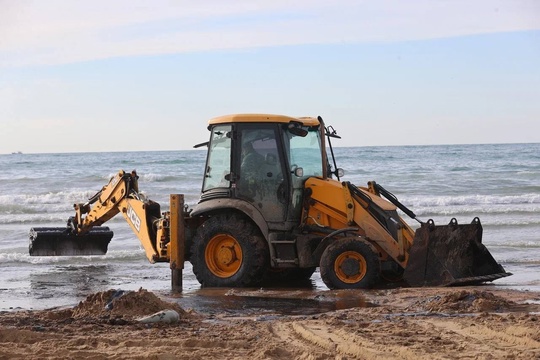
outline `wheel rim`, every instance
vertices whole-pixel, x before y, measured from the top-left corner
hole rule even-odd
[[[336,259],[334,263],[334,271],[339,280],[345,283],[351,284],[356,283],[362,280],[366,274],[367,270],[367,266],[365,258],[357,252],[353,251],[347,251],[340,254]]]
[[[205,251],[205,257],[206,263],[210,271],[215,275],[222,278],[227,278],[232,276],[237,273],[242,263],[242,251],[239,243],[235,238],[227,234],[220,234],[213,237],[208,244]]]

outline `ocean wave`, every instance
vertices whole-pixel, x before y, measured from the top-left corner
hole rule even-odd
[[[531,258],[513,257],[514,258],[500,259],[497,261],[503,265],[511,264],[513,265],[528,266],[535,266],[540,265],[540,259]]]
[[[535,227],[540,225],[540,219],[536,218],[532,219],[531,218],[525,219],[510,219],[510,220],[503,218],[498,218],[485,221],[480,221],[484,226],[497,227],[518,227],[522,228],[529,227]]]
[[[139,181],[145,183],[163,182],[170,181],[178,181],[181,177],[173,175],[168,174],[146,173],[138,173]],[[113,177],[117,175],[117,173],[110,173],[100,177],[103,182],[102,185],[106,185],[111,179]]]
[[[477,217],[472,215],[466,216],[465,215],[459,216],[452,216],[436,215],[430,214],[430,216],[418,216],[417,219],[426,223],[428,219],[433,220],[436,225],[445,225],[450,223],[451,219],[455,218],[459,224],[470,224],[474,218],[479,217],[481,223],[484,228],[490,227],[499,229],[500,228],[519,228],[519,231],[537,228],[540,232],[540,218],[536,217],[513,217],[515,218],[496,216],[483,216],[479,212]],[[419,228],[419,223],[416,221],[402,214],[402,216],[405,222],[414,229]]]
[[[72,204],[76,202],[83,202],[96,193],[96,191],[88,190],[72,190],[70,191],[49,192],[40,194],[18,194],[0,195],[0,206],[5,205],[17,205],[40,204]]]
[[[70,216],[74,216],[75,212],[62,211],[64,212],[42,212],[19,214],[0,214],[0,225],[15,224],[56,224],[56,226],[63,226],[67,221]],[[119,215],[107,221],[107,224],[114,223],[121,223],[125,222],[125,219]]]
[[[504,249],[504,252],[516,252],[516,251],[521,253],[521,250],[526,249],[540,249],[540,240],[514,240],[510,241],[498,242],[490,244],[489,248],[495,248]],[[508,251],[509,248],[512,251]]]
[[[5,174],[0,175],[0,181],[4,182],[5,183],[7,182],[11,184],[21,183],[34,182],[38,179],[42,179],[47,177],[44,176],[40,177],[39,178],[35,176],[30,176],[19,174],[15,175],[11,174],[7,174],[3,173]]]
[[[66,224],[67,220],[72,214],[65,214],[63,216],[56,214],[40,214],[42,215],[35,214],[37,215],[19,216],[0,216],[0,225],[29,224]]]
[[[170,175],[163,175],[151,173],[147,173],[149,174],[145,174],[139,175],[139,177],[140,181],[145,182],[163,182],[167,181],[178,180],[178,177]]]
[[[41,213],[40,209],[36,208],[37,207],[32,207],[16,204],[0,204],[0,214],[15,215],[26,214]]]
[[[500,205],[523,204],[540,204],[540,194],[536,193],[526,193],[528,194],[512,195],[504,195],[500,196],[494,195],[475,195],[453,196],[404,196],[401,198],[401,202],[412,208],[417,207],[424,207],[429,206],[433,207],[444,206],[473,205]]]
[[[513,215],[522,216],[540,217],[540,204],[512,204],[496,205],[494,204],[490,205],[486,204],[482,206],[440,206],[418,207],[412,209],[418,216],[429,215],[454,216],[462,215],[487,214],[511,216]]]
[[[0,264],[4,265],[11,264],[77,264],[81,265],[88,264],[95,264],[115,262],[127,262],[135,260],[140,260],[144,255],[144,251],[139,249],[137,250],[109,250],[107,254],[102,256],[31,256],[25,252],[4,252],[0,253]]]
[[[70,211],[70,206],[62,206],[58,205],[54,206],[40,205],[41,206],[28,207],[24,207],[17,209],[13,209],[9,206],[3,209],[0,205],[0,224],[19,224],[34,223],[55,223],[60,222],[65,223],[68,218],[69,217],[74,215],[74,211]]]

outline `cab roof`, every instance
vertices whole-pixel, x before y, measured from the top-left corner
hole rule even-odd
[[[288,123],[292,121],[300,122],[305,126],[315,126],[320,124],[319,120],[314,117],[291,117],[282,115],[266,114],[232,114],[214,118],[209,120],[208,124],[210,125],[230,123]]]

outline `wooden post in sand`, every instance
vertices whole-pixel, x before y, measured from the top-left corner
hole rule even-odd
[[[183,284],[182,271],[184,267],[185,230],[182,212],[184,205],[184,194],[171,194],[170,198],[170,266],[171,270],[172,290],[180,292],[182,291]]]

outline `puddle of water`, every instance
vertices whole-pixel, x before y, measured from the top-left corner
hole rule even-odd
[[[160,292],[161,296],[178,303],[183,309],[192,309],[200,314],[216,315],[220,314],[228,316],[263,316],[267,318],[274,316],[301,315],[312,315],[342,309],[377,306],[367,301],[365,296],[366,290],[329,290],[322,281],[317,270],[310,279],[298,282],[267,284],[261,288],[252,289],[238,288],[201,288],[192,273],[186,270],[184,277],[184,289],[183,293]]]
[[[374,305],[366,300],[361,290],[331,290],[324,291],[309,289],[233,289],[214,288],[210,289],[202,289],[185,294],[171,294],[165,295],[172,301],[176,301],[183,309],[192,309],[199,313],[212,315],[223,314],[232,316],[269,315],[283,316],[288,315],[312,315],[341,309],[373,307]]]

